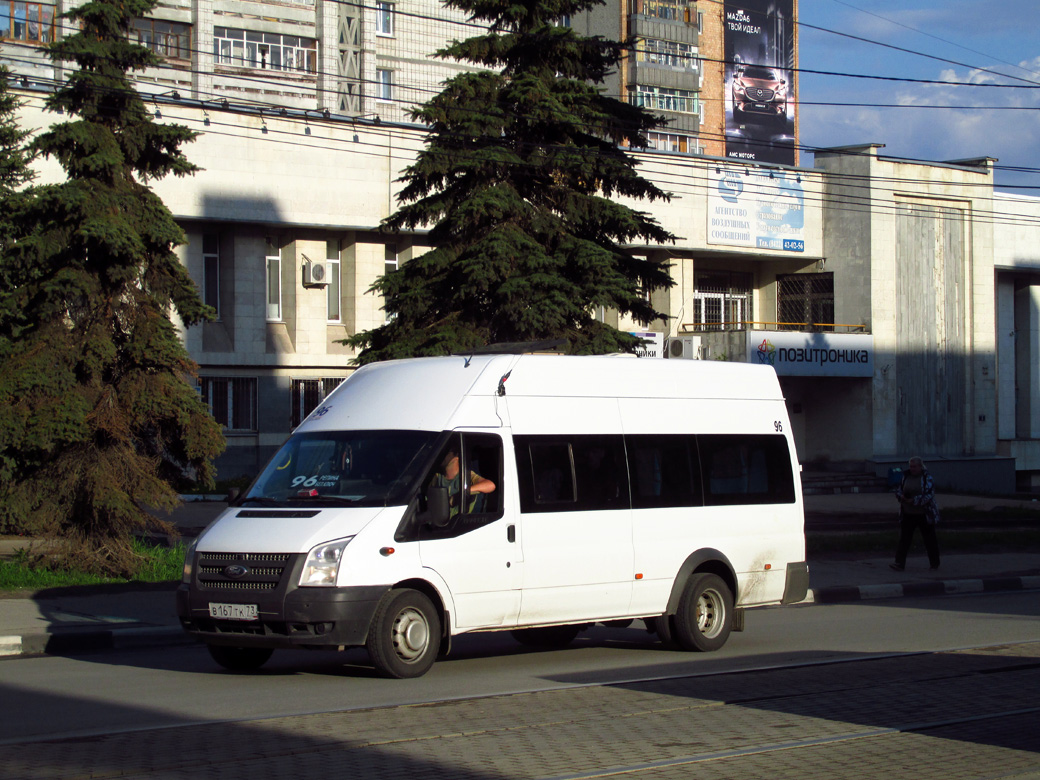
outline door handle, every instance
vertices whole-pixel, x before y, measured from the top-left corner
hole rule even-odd
[[[511,524],[507,527],[507,541],[511,543],[515,543],[516,537],[515,525]]]

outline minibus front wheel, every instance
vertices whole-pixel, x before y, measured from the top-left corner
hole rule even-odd
[[[709,573],[694,573],[688,579],[679,602],[679,607],[673,621],[673,638],[683,650],[716,651],[724,645],[732,629],[734,620],[734,598],[729,588],[720,576]]]
[[[369,629],[366,648],[377,671],[384,676],[395,678],[414,678],[425,674],[437,658],[441,640],[441,623],[439,614],[431,600],[421,592],[410,589],[397,589],[388,591],[377,607]]]

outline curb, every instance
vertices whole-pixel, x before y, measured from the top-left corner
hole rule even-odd
[[[854,586],[840,586],[818,589],[811,589],[809,597],[802,603],[817,603],[828,604],[905,597],[925,597],[974,593],[1029,590],[1040,589],[1040,575],[980,578],[897,584],[885,584]]]
[[[177,626],[109,629],[73,629],[47,634],[32,634],[21,636],[0,636],[0,658],[7,658],[46,655],[67,655],[108,650],[118,650],[189,644],[195,644],[196,640]]]

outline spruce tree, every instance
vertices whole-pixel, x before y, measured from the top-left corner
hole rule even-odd
[[[599,4],[603,0],[447,0],[446,4],[490,25],[488,33],[446,46],[436,56],[477,64],[485,70],[460,74],[447,81],[443,91],[411,114],[429,128],[425,147],[401,177],[400,207],[382,226],[389,232],[428,227],[431,250],[377,280],[371,291],[384,295],[388,323],[345,340],[360,351],[357,362],[462,351],[491,343],[565,338],[574,353],[630,351],[639,343],[636,338],[595,320],[599,306],[630,315],[644,325],[664,316],[649,304],[647,292],[672,285],[666,267],[625,251],[624,244],[669,242],[675,238],[647,214],[620,204],[616,197],[667,201],[668,195],[637,174],[635,160],[623,147],[646,148],[646,132],[663,123],[644,109],[606,95],[598,85],[620,59],[623,44],[577,34],[557,21]]]
[[[127,38],[131,21],[152,9],[151,0],[92,0],[63,16],[80,31],[48,47],[51,59],[79,66],[47,101],[47,107],[70,118],[41,133],[32,144],[36,151],[59,162],[67,174],[64,182],[34,188],[33,196],[16,214],[18,238],[4,253],[0,279],[0,353],[5,370],[0,381],[0,525],[61,540],[59,563],[121,576],[131,575],[139,564],[131,543],[133,534],[149,530],[172,530],[147,510],[172,510],[178,501],[176,487],[187,479],[212,482],[212,459],[223,449],[223,434],[189,380],[195,371],[171,316],[174,312],[186,326],[199,322],[210,314],[172,248],[185,241],[184,234],[147,182],[170,174],[186,176],[196,169],[178,148],[195,136],[184,126],[155,124],[127,74],[157,64],[157,56]]]
[[[0,65],[0,254],[7,245],[16,231],[11,217],[17,209],[17,201],[23,197],[24,187],[32,181],[35,175],[30,166],[32,155],[26,144],[31,133],[18,125],[16,114],[22,103],[10,93],[8,83],[11,73],[7,67]]]

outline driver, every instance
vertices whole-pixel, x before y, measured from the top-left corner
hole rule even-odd
[[[435,487],[444,487],[448,489],[450,513],[448,517],[453,517],[458,514],[460,502],[458,498],[461,488],[461,467],[458,453],[453,450],[449,450],[442,461],[440,472],[435,477],[431,485]],[[473,511],[479,495],[495,492],[496,486],[492,480],[485,478],[470,469],[469,478],[467,512]]]

